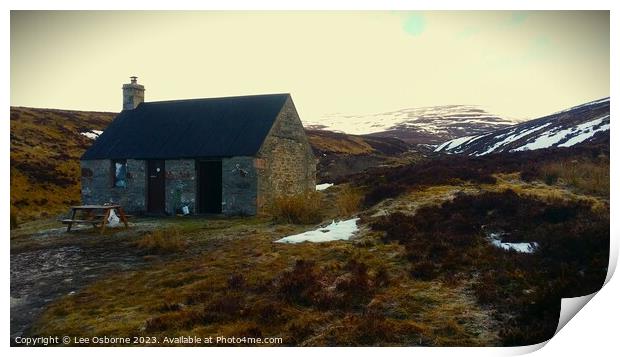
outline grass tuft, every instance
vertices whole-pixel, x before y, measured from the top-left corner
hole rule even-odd
[[[181,237],[180,230],[176,228],[168,228],[161,230],[157,230],[146,234],[140,239],[136,243],[137,248],[141,250],[146,254],[161,254],[176,253],[184,251],[187,247],[187,242]]]
[[[322,218],[321,207],[321,199],[322,195],[320,192],[312,191],[308,191],[300,194],[280,196],[275,198],[272,206],[270,212],[276,222],[282,223],[305,224],[313,224],[321,222]]]
[[[537,176],[543,180],[548,185],[553,185],[559,183],[565,184],[575,188],[578,192],[608,197],[610,190],[610,179],[609,160],[597,160],[597,162],[573,159],[571,160],[564,160],[543,165],[538,169]]]
[[[359,189],[355,189],[350,187],[346,187],[339,193],[336,199],[336,206],[338,211],[338,215],[344,217],[348,217],[356,213],[361,209],[361,205],[363,198],[363,194]]]

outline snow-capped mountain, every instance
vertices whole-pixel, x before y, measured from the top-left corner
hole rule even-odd
[[[394,137],[410,143],[421,144],[437,144],[453,138],[470,135],[477,135],[512,125],[518,121],[498,117],[477,106],[469,105],[447,105],[430,107],[410,108],[376,114],[360,115],[354,115],[334,114],[325,116],[316,122],[306,122],[305,127],[312,129],[323,129],[357,135],[368,134],[377,136]]]
[[[480,135],[472,135],[461,137],[447,141],[436,147],[435,152],[472,155],[479,156],[492,153],[533,150],[554,147],[569,147],[581,143],[602,140],[608,140],[610,127],[610,98],[605,98],[577,106],[546,116]]]

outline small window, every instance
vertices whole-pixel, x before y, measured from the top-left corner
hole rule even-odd
[[[126,184],[127,172],[127,165],[126,160],[112,160],[113,182],[113,187],[121,188],[125,188],[127,183]]]

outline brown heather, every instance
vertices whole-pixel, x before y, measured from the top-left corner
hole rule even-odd
[[[308,191],[300,194],[276,197],[270,211],[271,215],[276,222],[282,223],[305,224],[313,224],[321,222],[322,218],[321,207],[322,203],[321,201],[322,193],[315,191]]]

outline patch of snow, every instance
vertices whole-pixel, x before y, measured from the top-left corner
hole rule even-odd
[[[492,241],[492,244],[497,247],[501,248],[505,250],[514,250],[520,253],[533,253],[537,247],[539,245],[535,242],[531,243],[506,243],[499,241]]]
[[[493,152],[502,146],[512,142],[528,135],[539,130],[544,128],[551,124],[550,122],[544,124],[522,132],[517,134],[513,134],[507,137],[503,140],[495,144],[488,149],[484,152],[476,155],[476,156],[480,156],[488,154]]]
[[[434,151],[437,152],[442,151],[444,148],[445,147],[451,143],[454,139],[447,141],[439,145]]]
[[[597,120],[582,124],[577,127],[577,130],[582,132],[580,134],[571,138],[562,144],[558,145],[560,147],[569,147],[582,142],[594,136],[598,132],[610,130],[610,124],[598,126],[603,123],[604,120],[609,118],[609,115],[604,117]],[[599,127],[595,128],[597,126]]]
[[[470,144],[475,141],[480,139],[488,135],[489,134],[481,134],[483,135],[479,135],[474,137],[466,143]]]
[[[91,130],[87,132],[81,132],[80,134],[85,136],[89,138],[90,139],[97,139],[97,137],[104,131],[98,130]]]
[[[571,128],[569,129],[565,129],[555,132],[548,132],[538,137],[532,142],[512,150],[510,151],[521,151],[534,150],[548,148],[561,141],[574,130]]]
[[[320,184],[316,185],[316,191],[321,191],[326,189],[334,185],[333,183],[322,183],[324,184]]]
[[[452,148],[452,153],[458,154],[461,153],[467,149],[467,146],[480,139],[486,137],[490,134],[481,134],[483,135],[476,136],[471,138],[471,139],[464,142],[458,146],[453,149]],[[457,148],[461,148],[458,151]]]
[[[441,150],[443,148],[445,150],[450,150],[455,148],[468,141],[473,138],[475,137],[473,136],[464,136],[466,137],[462,137],[451,140],[445,144],[449,144],[447,146],[438,148],[435,151]]]
[[[550,147],[566,138],[567,136],[581,132],[590,131],[595,127],[602,124],[605,119],[609,118],[609,115],[569,128],[557,131],[556,132],[550,131],[545,134],[538,137],[532,142],[510,151],[520,151],[542,149]],[[604,125],[596,129],[601,129],[605,127]],[[603,130],[608,130],[610,126],[606,125],[607,129]],[[576,144],[576,142],[570,145]]]
[[[459,151],[455,151],[455,149],[464,145],[469,144],[477,140],[486,136],[488,134],[484,134],[476,136],[468,136],[456,138],[443,143],[434,150],[436,153],[443,150],[448,151],[454,151],[455,153],[459,153]]]
[[[357,230],[357,222],[360,218],[352,218],[354,219],[336,222],[334,221],[329,225],[323,228],[319,228],[315,230],[305,232],[295,235],[284,237],[274,242],[281,243],[292,243],[311,242],[315,243],[332,241],[337,240],[349,240]]]
[[[488,237],[492,245],[505,250],[513,250],[520,253],[527,253],[529,254],[534,253],[538,246],[538,243],[534,242],[528,243],[514,243],[504,242],[499,238],[500,234],[492,233]]]

